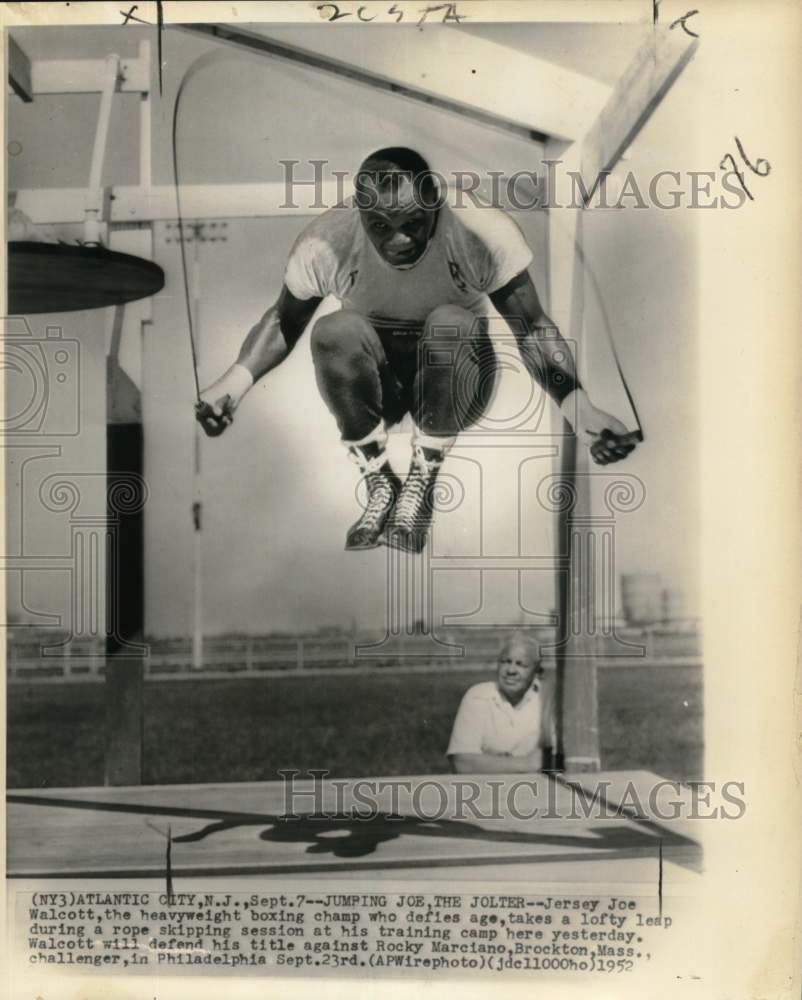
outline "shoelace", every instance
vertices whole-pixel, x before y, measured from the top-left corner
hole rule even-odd
[[[362,473],[366,476],[380,472],[387,459],[386,453],[382,451],[378,454],[370,458],[366,457],[358,448],[351,446],[348,450],[348,456],[359,468]]]
[[[395,495],[388,477],[381,471],[387,459],[386,454],[382,452],[374,457],[368,458],[355,448],[350,448],[348,453],[350,458],[359,468],[364,475],[368,492],[368,499],[363,513],[359,520],[359,525],[373,530],[387,513],[387,509],[393,502]]]
[[[432,477],[443,462],[436,460],[427,460],[420,446],[415,446],[413,453],[413,461],[411,469],[396,505],[395,512],[395,519],[397,523],[414,524],[420,516],[426,500],[427,491]]]
[[[367,477],[368,497],[364,512],[359,522],[363,526],[373,528],[387,514],[387,509],[392,503],[394,499],[394,492],[386,476],[382,474],[372,474]]]

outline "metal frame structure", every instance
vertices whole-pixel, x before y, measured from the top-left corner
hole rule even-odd
[[[614,88],[533,58],[505,50],[505,93],[516,92],[515,109],[500,109],[486,87],[456,101],[446,79],[427,81],[426,90],[399,71],[395,77],[371,64],[376,55],[364,49],[360,66],[334,57],[325,49],[335,38],[308,50],[231,26],[192,25],[183,30],[274,59],[287,61],[398,97],[434,105],[494,128],[544,143],[547,157],[562,160],[564,184],[571,169],[582,176],[589,199],[602,175],[612,170],[694,54],[698,41],[681,32],[655,26]],[[564,629],[558,664],[562,756],[565,769],[571,772],[600,770],[595,663],[587,648],[593,597],[586,556],[593,537],[587,455],[572,435],[566,433],[561,474],[575,501],[560,516],[558,556],[565,568],[559,588],[559,610]],[[173,189],[151,186],[150,153],[149,54],[144,46],[136,60],[120,60],[115,88],[142,95],[140,185],[113,187],[113,199],[106,199],[106,225],[176,219],[176,198]],[[566,335],[581,345],[586,335],[583,306],[583,271],[577,263],[582,244],[582,207],[549,215],[549,308],[552,316]],[[110,693],[108,784],[138,784],[141,780],[141,666],[129,661],[107,673]],[[309,204],[287,209],[282,184],[188,187],[181,192],[183,214],[188,218],[261,217],[316,214]],[[31,63],[11,42],[11,87],[23,100],[40,93],[109,91],[108,65],[98,60]],[[36,223],[76,222],[85,219],[85,190],[18,191],[16,204]],[[460,44],[460,59],[487,57],[490,43],[468,36]],[[418,37],[418,44],[436,46],[437,36],[433,33]],[[93,156],[93,177],[96,207],[99,176]],[[539,108],[530,95],[539,87]],[[520,87],[509,85],[520,77]]]
[[[108,526],[105,551],[106,647],[105,690],[106,735],[105,781],[108,785],[141,783],[143,730],[144,634],[144,494],[136,485],[144,483],[144,441],[141,412],[141,393],[119,365],[125,305],[113,307],[106,383],[106,482]],[[43,94],[101,94],[87,187],[73,190],[69,199],[72,222],[84,224],[84,242],[103,242],[109,247],[152,260],[153,252],[152,226],[146,225],[134,228],[110,224],[111,190],[103,185],[103,172],[114,94],[124,92],[140,95],[139,190],[146,192],[151,188],[151,73],[150,42],[142,40],[135,59],[124,59],[113,53],[103,60],[62,60],[32,61],[9,35],[9,87],[26,103]],[[34,191],[19,197],[17,204],[35,221],[64,222],[43,193]],[[152,320],[149,300],[135,306],[140,323],[139,351],[146,326]],[[133,489],[138,499],[119,501]]]

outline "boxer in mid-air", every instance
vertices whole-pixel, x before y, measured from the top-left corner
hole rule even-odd
[[[526,369],[555,401],[600,465],[624,458],[634,447],[635,438],[618,419],[596,408],[579,382],[570,350],[543,309],[527,270],[533,255],[515,222],[499,208],[473,204],[451,208],[424,158],[408,148],[386,148],[369,155],[357,174],[353,199],[320,215],[304,229],[291,249],[279,298],[245,337],[236,363],[202,393],[195,414],[210,437],[224,432],[249,387],[288,357],[324,297],[334,295],[343,307],[318,319],[311,332],[311,347],[318,388],[338,424],[345,445],[365,478],[368,496],[362,514],[347,532],[346,549],[370,549],[381,542],[415,552],[423,550],[433,511],[433,489],[438,472],[458,433],[478,421],[490,403],[497,366],[488,335],[488,299],[510,326]],[[409,412],[414,423],[411,467],[403,483],[392,469],[386,456],[387,426],[399,421]]]

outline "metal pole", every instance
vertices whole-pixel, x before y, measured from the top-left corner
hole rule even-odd
[[[84,238],[86,242],[98,242],[100,238],[100,224],[103,208],[103,197],[102,178],[113,98],[119,75],[119,55],[111,54],[105,61],[105,76],[102,90],[98,121],[91,158],[89,184],[86,199],[84,226]]]
[[[203,621],[202,558],[202,504],[201,427],[196,421],[194,431],[193,503],[192,507],[194,535],[193,552],[193,582],[194,600],[192,654],[192,666],[194,670],[201,670],[203,666]],[[194,326],[196,333],[196,357],[199,363],[200,357],[200,237],[201,224],[197,223],[191,229],[193,236],[193,266],[192,273]]]

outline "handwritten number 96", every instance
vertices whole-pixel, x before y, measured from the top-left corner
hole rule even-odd
[[[738,152],[746,165],[753,173],[761,177],[765,177],[770,173],[771,167],[770,163],[764,158],[758,158],[754,164],[749,159],[739,138],[735,135],[734,139]],[[727,153],[719,164],[721,169],[726,169],[726,165],[729,160],[741,186],[750,200],[755,200],[746,184],[744,175],[732,153]]]

